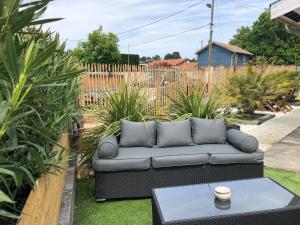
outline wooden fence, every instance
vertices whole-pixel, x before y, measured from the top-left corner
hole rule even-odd
[[[176,98],[176,91],[178,88],[182,88],[188,92],[193,87],[202,85],[202,86],[206,87],[207,94],[211,93],[215,88],[223,84],[231,77],[246,71],[247,67],[229,67],[203,68],[192,70],[183,70],[173,67],[152,68],[145,66],[110,65],[109,65],[89,65],[81,67],[87,71],[82,76],[82,86],[79,101],[80,106],[84,106],[92,104],[96,104],[104,107],[106,106],[105,93],[112,91],[116,91],[121,85],[126,84],[130,87],[134,88],[137,87],[144,91],[148,97],[148,105],[155,109],[155,114],[160,114],[163,108],[170,103],[170,97]],[[295,69],[295,67],[279,66],[269,66],[263,68],[259,67],[255,67],[254,70],[260,71],[263,69],[265,73],[279,72],[288,70],[290,71]]]
[[[36,183],[28,198],[22,211],[21,218],[18,223],[18,225],[57,225],[60,209],[61,201],[64,187],[66,172],[65,168],[57,174],[49,173],[44,175],[36,181]],[[67,133],[63,133],[58,143],[62,146],[68,149],[69,147],[69,137]],[[58,147],[54,147],[53,151],[57,151]],[[62,167],[66,168],[67,164]],[[67,155],[67,152],[64,153]]]

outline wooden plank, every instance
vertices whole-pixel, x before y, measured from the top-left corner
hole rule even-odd
[[[33,189],[30,193],[25,205],[22,211],[21,218],[18,222],[18,225],[57,225],[59,214],[61,201],[63,192],[67,166],[67,162],[62,165],[62,170],[56,174],[50,173],[44,175],[37,180],[35,185]],[[68,150],[69,148],[69,137],[68,133],[63,133],[59,139],[58,143],[64,147]],[[59,147],[53,147],[53,151],[58,151]],[[68,156],[68,151],[64,151],[64,156]]]

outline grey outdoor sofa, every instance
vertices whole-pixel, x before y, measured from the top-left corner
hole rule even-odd
[[[121,122],[121,133],[120,138],[112,136],[100,140],[97,151],[93,158],[92,165],[95,172],[96,196],[96,200],[100,201],[108,199],[151,197],[151,189],[159,187],[181,185],[250,178],[263,177],[263,152],[259,150],[257,140],[252,136],[246,134],[236,129],[228,129],[224,120],[209,120],[194,118],[189,119],[191,120],[168,122],[134,122],[123,120]]]

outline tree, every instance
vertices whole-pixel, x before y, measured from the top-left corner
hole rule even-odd
[[[104,63],[108,64],[115,63],[119,63],[120,59],[121,59],[120,52],[118,48],[118,44],[119,40],[115,34],[111,33],[104,33],[101,25],[100,27],[88,35],[88,40],[84,42],[79,42],[77,47],[74,51],[74,55],[78,58],[81,63]]]
[[[300,58],[300,54],[296,46],[299,46],[300,42],[300,37],[291,35],[287,33],[283,24],[275,20],[271,20],[269,12],[264,12],[259,16],[258,20],[253,23],[252,27],[242,27],[237,30],[237,34],[235,34],[230,42],[230,44],[236,45],[247,50],[251,52],[255,55],[265,57],[269,62],[273,62],[277,64],[295,64],[295,59]]]
[[[161,60],[161,57],[158,55],[156,55],[152,57],[152,61],[157,60]]]
[[[139,65],[140,58],[138,54],[121,54],[121,58],[119,63],[122,64],[128,64],[128,58],[129,60],[129,65]]]
[[[174,53],[169,53],[165,55],[164,59],[166,60],[171,59],[181,59],[180,53],[178,52],[172,52]]]

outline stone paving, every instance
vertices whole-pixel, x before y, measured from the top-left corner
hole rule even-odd
[[[294,107],[294,110],[285,114],[278,114],[275,118],[268,121],[258,126],[246,126],[242,125],[241,130],[245,131],[245,132],[255,136],[259,142],[259,146],[265,153],[265,165],[274,168],[283,169],[287,170],[300,172],[300,107]]]

